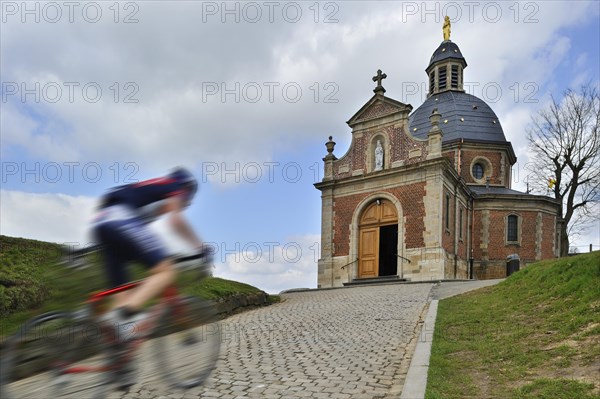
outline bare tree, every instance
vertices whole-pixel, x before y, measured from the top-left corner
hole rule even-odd
[[[577,92],[569,89],[564,92],[563,98],[559,101],[552,97],[552,102],[547,109],[542,109],[532,118],[532,122],[527,131],[527,136],[531,153],[530,186],[534,191],[552,193],[553,197],[560,202],[562,220],[560,250],[561,257],[567,255],[569,248],[569,236],[573,237],[583,232],[589,223],[599,218],[598,212],[600,197],[600,97],[597,87],[588,84],[583,86]]]

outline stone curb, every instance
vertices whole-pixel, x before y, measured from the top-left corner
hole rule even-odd
[[[342,289],[347,289],[359,287],[367,287],[377,285],[401,285],[424,284],[435,284],[447,282],[470,282],[481,281],[474,279],[433,279],[431,280],[409,281],[392,281],[372,283],[367,283],[358,285],[320,288],[298,288],[290,289],[279,292],[278,296],[279,295],[311,292],[326,291]]]
[[[439,300],[444,299],[489,286],[496,285],[505,279],[496,279],[494,280],[469,280],[473,282],[480,281],[476,286],[471,286],[463,290],[457,290],[456,288],[451,292],[446,292],[441,295],[435,292],[436,286],[433,287],[434,291],[430,293],[432,299],[423,325],[420,332],[415,350],[406,377],[402,393],[399,399],[424,399],[427,385],[428,370],[432,344],[435,328]],[[448,282],[458,282],[455,280],[443,280],[439,283]]]
[[[438,304],[438,300],[432,300],[423,325],[420,332],[416,348],[411,361],[400,399],[424,399],[426,390],[428,370],[437,313]]]

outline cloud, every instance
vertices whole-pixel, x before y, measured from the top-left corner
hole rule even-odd
[[[96,202],[93,198],[82,196],[74,196],[63,194],[35,194],[17,191],[0,190],[0,212],[2,221],[0,225],[1,234],[10,236],[27,238],[56,243],[80,243],[84,245],[92,241],[88,234],[89,224],[91,220]]]
[[[207,243],[216,248],[215,258],[216,276],[243,282],[256,286],[270,293],[277,293],[285,289],[296,287],[315,287],[320,237],[316,235],[306,235],[291,238],[285,242]],[[89,234],[89,229],[97,199],[83,196],[73,196],[62,194],[35,194],[16,191],[1,190],[0,195],[0,213],[1,217],[0,234],[58,243],[77,243],[83,246],[93,242]],[[174,253],[188,253],[193,250],[176,235],[163,217],[150,226],[159,235],[169,249]]]
[[[294,237],[285,242],[212,243],[216,250],[215,256],[216,264],[216,276],[244,282],[258,287],[270,293],[277,293],[285,289],[296,288],[315,288],[317,280],[317,262],[320,255],[319,250],[320,236],[314,234]]]
[[[159,170],[178,163],[196,164],[201,161],[244,161],[272,158],[278,148],[294,148],[298,140],[348,132],[343,122],[373,94],[371,77],[379,67],[390,76],[384,83],[390,96],[401,99],[406,82],[424,82],[427,59],[441,39],[439,16],[420,10],[413,14],[406,5],[380,1],[375,8],[370,2],[333,3],[310,8],[308,3],[299,3],[302,19],[293,22],[292,8],[280,4],[271,11],[260,4],[261,20],[251,23],[255,11],[242,3],[231,3],[239,9],[229,14],[219,2],[144,2],[134,8],[120,9],[120,14],[102,3],[102,20],[90,24],[76,11],[74,23],[68,23],[66,9],[60,23],[22,23],[12,15],[3,26],[2,48],[4,81],[25,85],[26,90],[37,90],[41,100],[36,102],[32,94],[25,95],[25,105],[11,109],[11,120],[24,121],[29,134],[19,134],[15,122],[3,121],[4,140],[10,145],[23,146],[33,155],[53,160],[110,159]],[[475,82],[499,82],[507,94],[513,81],[545,83],[569,50],[569,39],[558,35],[558,30],[584,17],[589,9],[589,3],[555,3],[539,5],[537,10],[522,10],[519,16],[505,6],[501,20],[493,23],[478,8],[469,21],[467,8],[453,26],[453,39],[457,40],[472,67],[466,70],[466,79]],[[32,124],[41,118],[46,128],[32,132]],[[9,97],[8,105],[20,102],[23,91]],[[63,91],[59,101],[52,102],[56,87]],[[499,111],[517,106],[508,102],[499,104]],[[532,11],[535,23],[522,22]],[[126,15],[138,22],[122,23]],[[25,146],[26,139],[39,145]]]

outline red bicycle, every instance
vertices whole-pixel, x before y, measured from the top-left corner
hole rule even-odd
[[[221,331],[214,303],[191,296],[180,296],[175,285],[164,290],[157,304],[149,307],[139,322],[116,329],[103,322],[101,317],[106,311],[106,299],[117,293],[133,289],[142,282],[136,281],[116,288],[92,294],[81,309],[73,312],[50,312],[34,318],[23,325],[20,330],[6,341],[0,366],[0,397],[5,399],[74,397],[81,398],[102,398],[121,385],[123,376],[140,371],[136,364],[144,358],[143,364],[153,366],[155,373],[143,368],[142,379],[145,384],[161,378],[170,389],[188,389],[202,384],[213,370],[219,355],[221,339]],[[211,273],[205,252],[194,255],[176,258],[175,262],[200,273],[202,279]],[[92,250],[84,250],[73,256],[69,263],[81,266],[83,257]],[[127,340],[126,349],[115,350],[117,340]],[[149,350],[139,350],[146,345]]]

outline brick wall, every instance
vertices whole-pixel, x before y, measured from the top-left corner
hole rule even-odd
[[[488,271],[481,271],[482,273],[497,276],[500,271],[493,271],[495,262],[500,269],[505,268],[506,257],[513,254],[518,254],[522,262],[530,262],[536,260],[537,254],[538,230],[538,211],[520,211],[516,212],[504,210],[489,210],[489,226],[488,230],[489,238],[487,245],[487,258],[489,262],[485,264]],[[541,234],[541,258],[545,259],[554,257],[555,216],[543,213],[542,217]],[[481,244],[487,244],[483,240],[483,231],[484,227],[482,211],[475,211],[473,253],[476,262],[482,260],[486,254],[485,250],[481,248]],[[520,217],[519,230],[519,244],[506,243],[506,217],[514,213]]]
[[[517,253],[523,259],[535,259],[536,255],[536,226],[537,212],[526,212],[522,211],[518,212],[514,212],[497,210],[489,210],[489,227],[488,258],[491,260],[503,260],[509,255]],[[510,214],[517,214],[521,218],[520,223],[520,244],[506,244],[506,217]],[[476,237],[478,236],[476,231]]]
[[[506,262],[486,262],[482,263],[474,263],[474,278],[479,280],[492,279],[497,279],[506,277]]]
[[[553,215],[543,214],[542,219],[542,249],[541,253],[542,259],[547,259],[555,257],[555,253],[556,221],[556,216]]]
[[[506,223],[505,218],[508,212],[491,210],[489,214],[489,235],[490,239],[488,243],[488,255],[489,259],[504,259],[506,256],[519,251],[519,247],[515,245],[505,246],[505,239]],[[526,239],[523,241],[533,240],[533,245],[535,245],[535,219],[533,220],[534,226],[533,235],[530,236],[525,234]],[[533,257],[535,252],[533,251]]]
[[[400,201],[403,211],[405,234],[404,239],[406,249],[424,247],[423,233],[425,228],[423,220],[425,215],[423,200],[425,193],[425,183],[415,183],[395,188],[382,191],[393,195]],[[362,193],[335,198],[333,202],[334,218],[334,235],[333,239],[334,245],[334,256],[344,256],[349,255],[350,231],[350,227],[354,213],[358,205],[364,198],[373,193]]]
[[[453,167],[456,168],[455,161],[456,151],[454,150],[450,151],[447,151],[442,153],[442,156],[448,159]]]
[[[516,212],[516,214],[520,216],[521,220],[520,227],[520,246],[512,245],[508,247],[514,251],[511,253],[518,253],[521,259],[535,260],[536,256],[537,238],[537,218],[538,212],[532,212]],[[499,256],[504,255],[505,257],[509,255],[508,251],[502,251],[498,251]],[[507,215],[504,211],[502,215]],[[503,240],[506,237],[502,236]]]
[[[459,209],[463,209],[462,222],[462,239],[459,233],[458,250],[458,256],[463,259],[468,259],[469,257],[467,245],[467,241],[469,226],[469,215],[468,211],[466,207],[459,203]]]
[[[472,221],[473,225],[473,238],[472,236],[473,244],[473,257],[476,259],[481,259],[484,254],[481,245],[484,244],[483,239],[483,212],[479,211],[474,211],[474,220]]]
[[[423,199],[425,195],[425,182],[395,188],[388,191],[400,200],[404,215],[405,229],[405,241],[407,249],[425,247],[423,234],[425,230],[424,222],[425,212]]]
[[[334,162],[334,168],[333,172],[335,180],[351,176],[353,171],[362,169],[366,174],[368,170],[367,162],[369,146],[375,136],[383,134],[387,139],[385,144],[386,150],[385,156],[390,158],[385,162],[388,169],[393,162],[402,161],[407,165],[423,161],[427,158],[427,141],[420,141],[413,138],[406,132],[405,126],[397,127],[389,126],[383,129],[375,129],[368,131],[357,137],[353,137],[351,146],[347,155]],[[410,157],[411,150],[420,150],[420,155]],[[391,153],[387,150],[391,147]]]
[[[358,194],[335,198],[333,202],[334,219],[333,250],[333,256],[344,256],[349,255],[350,231],[349,227],[352,222],[352,218],[354,209],[357,205],[367,194]]]
[[[386,103],[381,102],[372,105],[366,110],[363,113],[356,121],[361,121],[386,115],[399,111],[397,107]]]
[[[419,141],[414,139],[406,132],[405,128],[389,127],[385,129],[391,139],[392,149],[392,162],[403,161],[405,165],[413,164],[425,160],[428,154],[427,147],[427,141]],[[410,150],[421,149],[421,155],[419,156],[410,157]]]
[[[463,150],[461,154],[461,174],[467,183],[478,183],[472,178],[471,169],[471,164],[476,157],[483,157],[487,158],[492,166],[492,173],[490,181],[491,185],[503,184],[503,180],[501,174],[501,165],[502,153],[499,151],[475,151]]]

